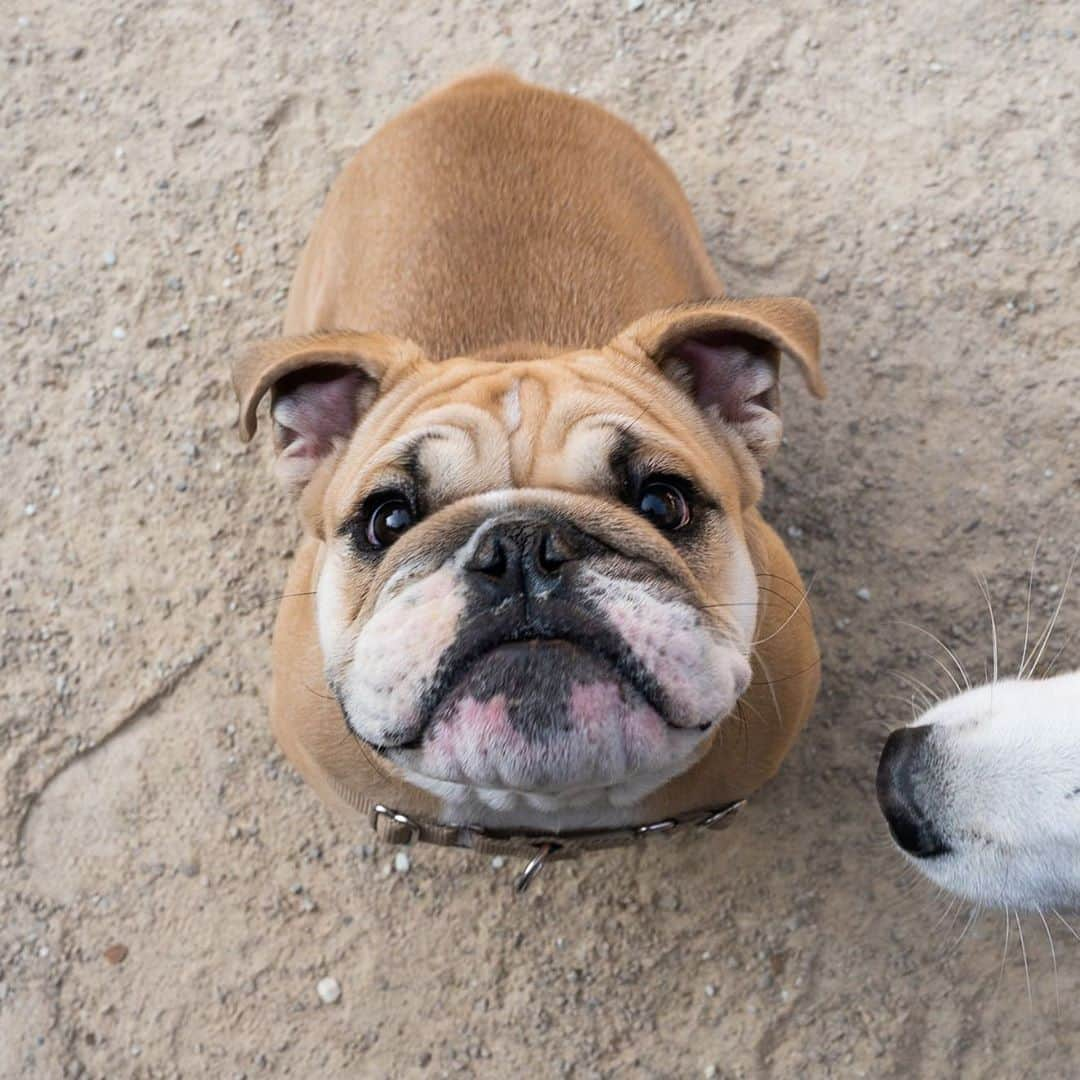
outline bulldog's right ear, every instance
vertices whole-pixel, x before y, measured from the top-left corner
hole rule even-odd
[[[278,455],[275,471],[286,487],[299,492],[322,462],[345,445],[359,421],[381,393],[425,362],[421,348],[411,341],[377,333],[333,332],[254,344],[232,367],[232,380],[239,404],[239,426],[241,441],[248,442],[257,429],[257,409],[264,395],[270,390],[275,447]]]

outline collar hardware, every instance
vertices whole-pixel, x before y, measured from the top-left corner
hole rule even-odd
[[[699,823],[700,828],[717,831],[723,830],[731,825],[734,817],[745,804],[745,799],[721,808],[710,814]]]
[[[552,843],[546,843],[541,845],[538,851],[514,880],[514,892],[520,895],[527,891],[532,881],[544,867],[549,856],[558,849],[559,845]]]
[[[664,833],[672,831],[678,827],[679,822],[674,819],[666,819],[660,821],[635,827],[635,836],[642,837],[660,833]]]
[[[526,857],[529,861],[514,882],[515,893],[524,893],[548,861],[572,858],[594,850],[629,845],[654,835],[665,835],[688,828],[718,831],[727,828],[745,804],[744,799],[717,807],[685,813],[642,825],[579,831],[551,835],[515,834],[473,826],[462,826],[418,821],[381,803],[369,804],[368,819],[378,838],[392,844],[407,846],[422,842],[468,849],[484,854]]]
[[[380,838],[401,846],[409,846],[419,841],[422,836],[421,826],[405,815],[380,804],[374,804],[371,813],[371,825]]]

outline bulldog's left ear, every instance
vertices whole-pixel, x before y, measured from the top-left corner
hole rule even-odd
[[[645,315],[615,338],[610,347],[625,355],[649,361],[692,397],[708,419],[720,421],[736,430],[759,461],[766,461],[779,445],[782,428],[779,412],[779,359],[782,352],[795,360],[811,393],[820,398],[826,396],[819,358],[819,323],[813,307],[805,300],[794,298],[756,298],[744,300],[717,299],[691,303]]]

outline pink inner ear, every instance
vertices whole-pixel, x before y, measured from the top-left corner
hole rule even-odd
[[[322,457],[331,450],[336,439],[349,437],[357,423],[360,386],[365,376],[356,369],[326,368],[305,371],[292,385],[279,384],[272,410],[277,429],[280,449],[291,457]]]
[[[762,350],[762,343],[741,334],[721,339],[704,340],[688,339],[679,343],[670,354],[688,366],[692,374],[694,398],[702,409],[714,407],[724,421],[737,424],[754,419],[757,408],[771,408],[776,377],[774,364]]]

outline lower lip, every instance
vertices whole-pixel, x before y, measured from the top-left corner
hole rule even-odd
[[[515,641],[509,641],[498,644],[471,658],[462,665],[453,682],[447,689],[444,699],[452,695],[470,675],[478,665],[498,655],[511,656],[519,655],[530,656],[537,663],[544,662],[542,658],[546,650],[560,651],[581,657],[591,664],[598,664],[608,671],[613,682],[624,684],[629,687],[637,694],[668,724],[665,713],[648,689],[623,673],[617,660],[608,654],[591,648],[586,644],[563,637],[538,637]]]

